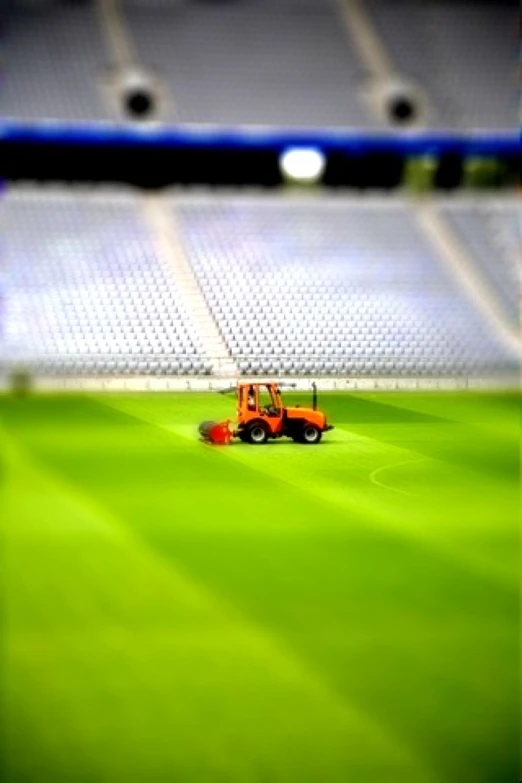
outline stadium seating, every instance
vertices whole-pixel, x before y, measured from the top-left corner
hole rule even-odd
[[[367,9],[377,32],[392,60],[393,65],[400,75],[414,79],[427,93],[429,104],[427,124],[435,128],[466,128],[513,129],[518,126],[519,88],[517,74],[517,6],[516,2],[476,3],[457,0],[452,2],[407,0],[365,0]]]
[[[476,312],[417,227],[411,206],[399,199],[354,199],[329,197],[307,199],[283,198],[252,200],[237,197],[176,201],[185,247],[206,298],[233,356],[243,373],[336,373],[362,375],[428,375],[479,374],[506,368],[513,360]]]
[[[166,198],[179,239],[209,309],[238,371],[247,374],[336,374],[354,376],[479,376],[516,368],[516,360],[467,297],[416,223],[414,207],[406,199],[383,197],[180,194]],[[3,358],[9,364],[28,366],[39,372],[104,375],[218,374],[222,356],[206,355],[199,326],[182,294],[177,271],[157,255],[150,225],[141,218],[139,200],[130,191],[12,188],[0,208],[3,242],[6,317]],[[478,265],[479,272],[497,295],[514,324],[517,315],[515,251],[511,228],[518,208],[512,199],[486,201],[476,207],[465,199],[445,199],[439,206]],[[493,253],[499,264],[489,263]]]
[[[34,120],[47,118],[71,121],[88,121],[108,119],[109,113],[98,85],[108,66],[94,5],[79,3],[68,5],[45,2],[10,1],[5,18],[2,37],[2,78],[0,82],[0,107],[3,116],[23,120]]]
[[[322,0],[279,0],[222,2],[121,0],[123,29],[128,31],[141,68],[163,86],[160,118],[168,122],[217,124],[222,126],[255,125],[282,127],[347,127],[365,129],[382,127],[384,119],[364,101],[368,73],[342,23],[335,3]],[[516,7],[514,2],[483,3],[405,0],[365,0],[363,5],[397,74],[418,84],[427,98],[426,125],[435,128],[516,128],[518,99],[516,33]],[[2,79],[0,83],[0,104],[3,116],[27,120],[50,118],[71,121],[123,120],[122,110],[112,90],[114,73],[102,20],[93,2],[56,3],[52,0],[6,0],[2,40]]]
[[[0,208],[6,276],[6,321],[4,333],[4,360],[42,372],[80,374],[197,374],[210,372],[211,364],[200,352],[200,340],[177,290],[171,271],[155,254],[150,236],[141,222],[135,198],[129,195],[80,194],[70,190],[61,194],[48,189],[41,192],[11,191]]]
[[[246,124],[293,127],[342,126],[370,127],[378,124],[368,113],[358,94],[361,86],[362,68],[347,40],[334,5],[320,0],[269,0],[261,3],[243,2],[221,3],[138,3],[131,1],[124,4],[125,16],[143,64],[157,73],[170,87],[173,103],[168,119],[187,123],[208,123],[229,126]]]
[[[439,208],[449,222],[499,301],[504,312],[514,326],[518,327],[520,316],[521,265],[520,250],[522,243],[520,234],[522,211],[513,200],[491,199],[458,200],[454,202],[448,201]]]

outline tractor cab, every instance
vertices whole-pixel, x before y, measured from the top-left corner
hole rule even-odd
[[[283,414],[283,406],[278,386],[273,383],[252,383],[250,384],[240,384],[238,388],[238,404],[237,417],[239,421],[246,422],[258,417],[267,417],[271,419],[281,419]]]
[[[313,408],[288,407],[283,404],[279,384],[272,382],[238,383],[237,390],[238,407],[237,412],[238,427],[236,433],[241,440],[255,444],[263,443],[270,438],[290,437],[297,442],[313,444],[320,442],[323,432],[333,429],[327,423],[325,414],[317,410],[316,387],[313,383]]]

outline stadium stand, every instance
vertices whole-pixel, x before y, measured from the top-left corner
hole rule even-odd
[[[161,86],[159,119],[168,122],[230,126],[255,125],[292,128],[346,128],[373,129],[385,126],[385,119],[367,103],[368,74],[350,37],[343,28],[335,0],[244,0],[228,3],[121,0],[120,31],[137,59],[133,64]],[[398,76],[413,80],[427,97],[426,125],[433,128],[516,128],[518,103],[516,32],[516,8],[513,2],[474,4],[468,1],[366,0],[363,5]],[[0,105],[3,116],[22,120],[53,119],[73,121],[124,120],[124,112],[113,91],[117,56],[110,55],[105,21],[93,2],[56,3],[49,0],[7,0],[2,40],[3,76],[0,88]]]
[[[174,195],[169,202],[181,245],[230,356],[213,356],[197,331],[202,330],[172,266],[160,256],[138,198],[130,192],[12,188],[0,207],[5,264],[6,316],[3,353],[8,362],[24,362],[39,372],[107,374],[211,374],[232,357],[241,373],[336,374],[367,376],[475,376],[514,368],[515,357],[477,311],[417,224],[413,203],[402,198],[347,196]],[[206,123],[222,126],[259,125],[276,128],[378,128],[383,123],[362,98],[361,90],[367,77],[333,0],[246,0],[227,3],[120,0],[120,21],[144,72],[153,75],[169,94],[160,118],[177,124]],[[515,4],[436,0],[364,0],[364,7],[399,76],[419,84],[428,96],[426,122],[432,128],[511,128],[516,124]],[[3,117],[26,120],[102,121],[123,119],[103,87],[117,64],[110,55],[105,19],[94,2],[55,2],[51,0],[6,0],[0,106]],[[510,199],[439,199],[438,208],[496,298],[513,333],[519,324],[519,207]]]
[[[521,265],[520,258],[520,221],[521,213],[512,200],[490,199],[484,201],[480,199],[450,201],[441,205],[440,210],[444,216],[450,223],[491,288],[500,301],[504,312],[514,327],[518,327],[520,318]]]
[[[262,2],[145,4],[129,1],[124,3],[125,16],[142,63],[159,75],[171,88],[173,104],[170,120],[189,123],[206,123],[230,126],[248,124],[293,127],[351,126],[365,128],[376,124],[357,95],[361,85],[361,67],[344,34],[333,4],[322,0],[269,0]]]
[[[6,276],[6,321],[4,335],[4,355],[8,362],[21,364],[42,373],[101,374],[191,374],[209,372],[212,366],[199,351],[200,344],[189,313],[181,300],[171,271],[154,253],[150,237],[141,221],[134,197],[122,194],[109,196],[69,192],[32,191],[10,190],[3,204],[1,218]]]
[[[248,202],[241,198],[176,202],[185,246],[210,307],[242,373],[335,373],[361,375],[472,375],[506,369],[514,360],[471,306],[415,224],[414,209],[402,199],[345,199],[330,196],[311,200],[274,199]]]
[[[165,197],[185,255],[228,350],[230,357],[205,355],[202,339],[174,267],[159,256],[150,224],[146,222],[139,197],[126,190],[18,188],[8,190],[1,212],[7,288],[3,359],[44,374],[162,375],[219,373],[220,361],[232,357],[241,374],[337,374],[355,376],[473,377],[515,369],[516,359],[478,312],[416,224],[414,203],[402,198],[330,196],[172,194]],[[485,212],[498,228],[490,241],[517,241],[507,232],[518,207],[507,199],[475,207],[447,198],[440,208],[458,227],[479,224]],[[512,291],[515,271],[507,253],[491,276],[471,232],[460,234],[488,281],[494,286],[512,319],[519,310]]]
[[[413,79],[424,88],[429,98],[430,109],[426,125],[435,128],[466,128],[513,129],[518,127],[519,88],[517,74],[517,2],[475,3],[465,0],[427,0],[423,3],[416,0],[366,0],[365,7],[399,74]]]
[[[76,3],[69,5],[11,0],[3,12],[4,22],[1,40],[2,50],[2,78],[0,84],[0,110],[3,117],[28,120],[54,119],[72,121],[91,121],[109,119],[109,113],[98,85],[107,65],[94,5]]]

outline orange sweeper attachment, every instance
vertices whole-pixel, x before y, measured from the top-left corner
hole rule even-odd
[[[334,428],[327,423],[326,415],[317,409],[317,391],[316,384],[312,383],[313,395],[312,408],[288,407],[283,404],[280,389],[282,385],[275,382],[250,382],[237,384],[237,386],[221,390],[221,394],[233,392],[237,395],[237,421],[234,426],[230,420],[221,422],[205,421],[199,425],[199,432],[203,440],[217,444],[229,444],[235,436],[242,441],[257,445],[265,443],[269,440],[286,436],[299,443],[316,444],[320,442],[323,433]]]

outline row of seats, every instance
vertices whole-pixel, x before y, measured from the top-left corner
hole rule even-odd
[[[110,356],[87,356],[74,357],[52,356],[47,359],[41,356],[36,359],[30,360],[26,357],[10,363],[10,367],[16,367],[17,371],[28,371],[37,375],[50,376],[75,376],[79,377],[88,376],[134,376],[138,375],[159,376],[190,376],[211,375],[213,363],[199,359],[175,356],[151,358],[145,354],[145,356],[126,358],[120,355]]]
[[[386,376],[399,377],[440,376],[465,377],[491,373],[491,367],[485,362],[464,362],[456,359],[440,362],[432,360],[414,359],[410,357],[408,361],[396,361],[392,359],[378,360],[354,360],[327,358],[297,360],[287,357],[264,357],[260,359],[239,358],[238,365],[241,375],[264,375],[268,374],[298,376],[307,375],[336,376],[343,375],[361,377],[377,377]],[[505,372],[506,368],[502,366],[499,370]]]

